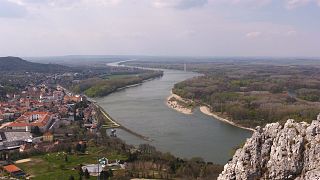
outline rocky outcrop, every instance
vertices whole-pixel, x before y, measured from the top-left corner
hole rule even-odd
[[[218,179],[221,180],[245,180],[268,179],[316,180],[320,180],[320,120],[315,120],[310,124],[303,122],[297,123],[290,119],[283,126],[278,123],[267,124],[264,128],[257,127],[252,137],[248,139],[243,147],[237,150],[232,160],[225,165],[224,170],[220,175]]]

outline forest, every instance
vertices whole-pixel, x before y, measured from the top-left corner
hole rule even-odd
[[[203,71],[205,75],[176,84],[173,90],[173,92],[183,97],[196,100],[196,101],[210,105],[213,111],[233,120],[240,124],[250,127],[254,127],[258,125],[263,125],[270,122],[285,121],[290,118],[300,121],[312,121],[320,111],[320,69],[317,67],[312,67],[298,66],[294,67],[269,65],[223,65],[221,66],[215,66],[211,69]]]

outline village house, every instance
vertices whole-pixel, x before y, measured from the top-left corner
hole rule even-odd
[[[77,95],[71,96],[67,95],[65,96],[64,97],[64,101],[65,103],[70,102],[78,102],[83,101],[83,97],[79,95]]]
[[[21,169],[16,166],[12,164],[10,165],[3,166],[3,170],[10,174],[12,177],[20,178],[25,176],[26,175]]]
[[[46,142],[53,142],[54,137],[52,133],[48,132],[47,132],[43,134],[43,141]]]

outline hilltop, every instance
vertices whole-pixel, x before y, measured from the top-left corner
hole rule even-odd
[[[31,72],[48,73],[52,73],[68,71],[72,71],[72,68],[66,66],[54,64],[47,64],[35,63],[27,61],[18,57],[0,57],[0,71],[11,72]]]

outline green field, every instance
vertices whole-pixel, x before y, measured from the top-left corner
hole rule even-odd
[[[107,152],[105,148],[97,147],[88,147],[88,153],[81,155],[73,154],[67,155],[68,160],[66,163],[65,159],[66,153],[62,152],[55,153],[51,153],[44,155],[31,157],[31,161],[24,163],[17,164],[18,168],[19,167],[32,177],[32,179],[43,180],[54,180],[69,179],[70,176],[73,175],[75,179],[79,179],[79,175],[78,170],[74,170],[81,164],[85,165],[88,164],[92,164],[96,163],[98,158],[105,157],[112,161],[117,159],[120,160],[125,160],[128,158],[123,156],[117,155],[113,153]],[[90,177],[90,179],[96,179],[96,177]]]

